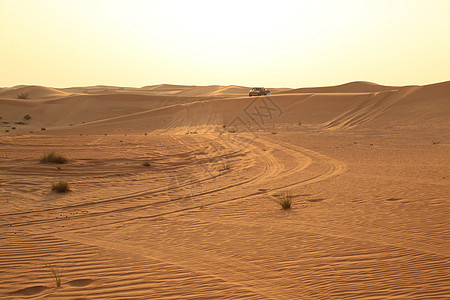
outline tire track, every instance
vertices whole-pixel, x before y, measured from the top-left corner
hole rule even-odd
[[[119,201],[128,200],[138,197],[147,196],[167,191],[168,190],[174,190],[181,187],[184,187],[193,183],[189,182],[173,188],[169,188],[165,187],[147,191],[143,191],[115,197],[109,198],[99,201],[74,205],[69,205],[61,207],[34,211],[30,212],[25,212],[6,214],[0,215],[0,217],[23,216],[29,217],[31,214],[62,211],[70,209],[77,209],[90,207],[96,205],[112,203]],[[70,220],[93,217],[102,216],[112,213],[118,213],[147,208],[149,207],[162,205],[174,201],[183,199],[183,197],[179,197],[171,200],[165,200],[117,209],[115,209],[103,212],[91,213],[72,216]],[[263,171],[262,171],[253,178],[241,182],[211,190],[194,195],[198,197],[211,194],[219,191],[223,191],[232,188],[238,187],[249,183],[255,181],[258,177],[262,176],[270,170],[270,160],[262,160],[265,166]],[[0,224],[0,227],[13,226],[24,226],[38,224],[57,222],[61,221],[61,219],[45,219],[32,220],[23,222],[8,222],[4,224]],[[224,175],[221,173],[215,175],[192,182],[198,184],[222,177]],[[265,175],[270,176],[271,174]]]

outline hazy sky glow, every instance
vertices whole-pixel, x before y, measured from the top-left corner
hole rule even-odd
[[[130,0],[0,0],[0,86],[12,86],[20,84],[33,84],[57,87],[105,84],[124,86],[140,86],[164,83],[202,85],[216,84],[225,85],[232,84],[252,86],[295,87],[332,85],[358,80],[370,81],[388,85],[424,84],[450,80],[450,0],[355,0],[351,1],[325,0],[272,1],[220,0],[188,1],[162,0],[158,1]]]

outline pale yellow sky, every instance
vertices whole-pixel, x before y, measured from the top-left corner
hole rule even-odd
[[[12,86],[22,84],[32,84],[56,87],[95,85],[143,86],[164,83],[202,85],[208,84],[284,87],[324,86],[360,80],[390,85],[425,84],[450,80],[450,0],[333,0],[263,1],[229,0],[225,1],[203,0],[176,1],[172,0],[149,1],[129,0],[0,0],[0,86]]]

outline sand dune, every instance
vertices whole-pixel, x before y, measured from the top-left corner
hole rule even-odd
[[[280,89],[269,96],[247,97],[249,87],[160,85],[137,88],[100,86],[57,89],[33,86],[18,86],[0,90],[0,253],[0,299],[446,299],[450,297],[450,253],[448,216],[450,212],[450,81],[424,86],[388,87],[359,82],[333,87],[306,89]],[[38,163],[41,155],[53,149],[67,157],[69,161],[63,165]],[[292,210],[283,210],[273,201],[286,190],[293,194]],[[65,194],[52,193],[50,185],[60,180],[68,181],[71,191]],[[56,288],[48,264],[61,269],[62,287]],[[21,92],[29,93],[31,99],[16,99]]]
[[[52,94],[54,90],[45,88],[23,88],[19,90],[32,90],[36,95],[39,90],[42,99],[35,101],[0,98],[4,113],[3,118],[11,123],[19,121],[26,113],[35,117],[26,124],[20,127],[17,132],[34,131],[45,125],[48,130],[72,129],[84,133],[102,133],[95,131],[104,128],[105,133],[134,132],[140,133],[158,130],[180,132],[188,128],[210,132],[224,125],[231,125],[237,120],[241,123],[241,130],[245,131],[272,126],[287,126],[298,123],[319,129],[356,128],[362,129],[412,126],[417,129],[427,127],[446,128],[449,124],[450,103],[447,98],[450,91],[450,82],[446,82],[427,86],[405,87],[378,92],[312,93],[286,93],[254,98],[246,97],[242,87],[230,87],[210,86],[206,87],[164,86],[145,87],[146,91],[151,90],[159,92],[163,95],[141,94],[111,93],[91,95],[81,94],[76,95]],[[268,107],[272,112],[269,117],[261,118],[261,114],[266,114]],[[173,95],[168,96],[170,88],[173,88]],[[235,96],[240,90],[244,95]],[[52,96],[60,95],[55,99],[48,99]],[[9,91],[7,95],[12,95],[16,92]]]
[[[0,98],[6,98],[17,99],[19,94],[25,94],[28,99],[43,99],[59,97],[67,96],[68,94],[53,88],[38,86],[26,86],[4,91],[0,91]]]
[[[294,89],[289,90],[284,93],[354,93],[373,92],[377,92],[391,90],[395,90],[399,87],[387,86],[379,85],[374,83],[361,81],[355,81],[357,82],[352,82],[340,85],[324,87],[314,87]]]

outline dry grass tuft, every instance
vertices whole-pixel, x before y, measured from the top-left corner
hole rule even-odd
[[[51,275],[57,287],[61,287],[61,273],[58,267],[53,265],[49,263],[45,263],[45,266],[48,267],[52,275]]]
[[[54,151],[48,153],[43,155],[40,160],[40,163],[57,163],[62,164],[67,163],[67,158],[62,155],[57,153]]]
[[[25,92],[17,94],[17,99],[29,99],[29,93],[23,93]]]
[[[224,162],[221,167],[220,167],[218,171],[226,171],[231,169],[231,164],[228,162]]]
[[[280,193],[274,201],[275,202],[281,206],[284,210],[287,210],[291,208],[292,204],[292,197],[293,199],[292,192],[290,191],[285,191]]]
[[[70,191],[69,184],[67,182],[63,181],[59,181],[59,182],[52,184],[51,190],[58,193],[65,193]]]

